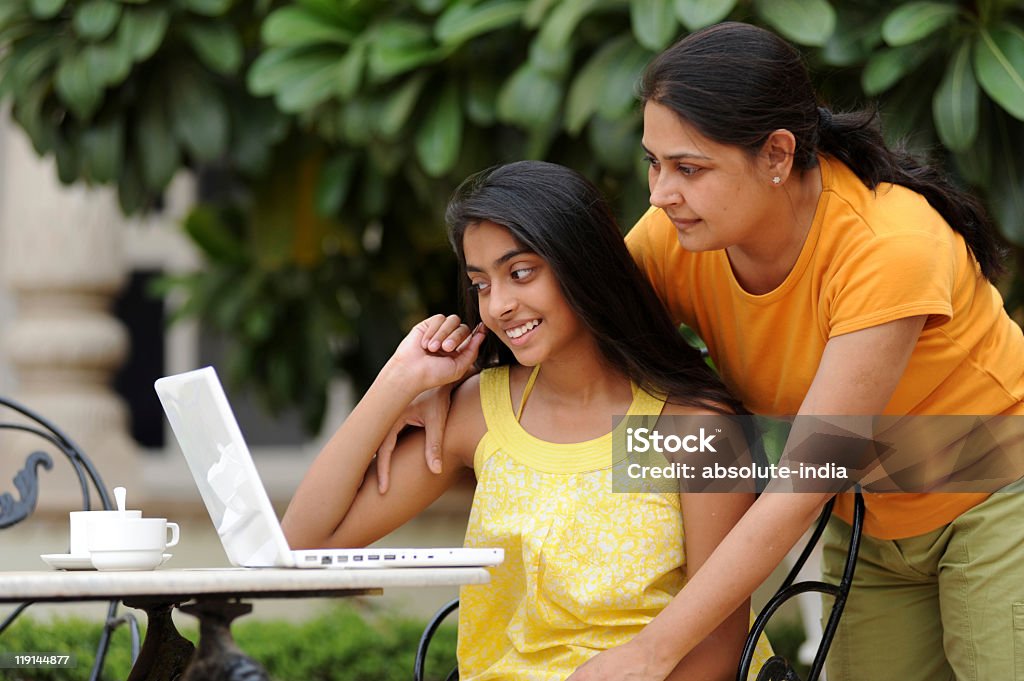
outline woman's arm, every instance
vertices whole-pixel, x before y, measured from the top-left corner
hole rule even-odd
[[[629,643],[596,656],[571,676],[570,681],[664,680],[677,664],[744,604],[757,587],[772,573],[820,512],[829,495],[812,493],[768,493],[762,494],[725,537],[674,600]],[[882,413],[896,388],[927,318],[919,315],[839,336],[828,341],[813,382],[799,411],[806,415],[869,415]]]
[[[453,436],[445,438],[442,449],[449,463],[441,475],[432,474],[422,466],[422,460],[408,455],[411,450],[422,451],[422,433],[413,433],[400,442],[395,454],[393,491],[386,497],[379,492],[373,459],[375,452],[395,420],[408,403],[423,390],[447,383],[461,376],[474,360],[483,336],[479,331],[461,348],[453,352],[432,352],[421,347],[420,339],[446,320],[439,315],[418,324],[403,341],[360,402],[317,457],[301,483],[282,520],[283,529],[292,548],[367,545],[403,523],[435,499],[459,476],[471,459],[473,443],[468,442],[466,429],[450,429]],[[468,399],[459,407],[469,419]]]

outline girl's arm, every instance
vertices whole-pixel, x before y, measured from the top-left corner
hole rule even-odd
[[[755,589],[771,574],[817,516],[830,495],[811,493],[764,493],[745,513],[674,600],[629,643],[598,655],[569,676],[570,681],[663,680],[676,665],[750,598]],[[892,396],[927,318],[919,315],[831,338],[828,342],[813,381],[800,409],[800,415],[870,415],[882,413]]]
[[[420,346],[420,339],[447,321],[438,315],[417,325],[402,342],[363,398],[314,461],[301,483],[282,520],[282,526],[291,548],[363,546],[383,536],[419,512],[449,487],[470,463],[475,442],[469,442],[473,428],[449,428],[442,447],[447,465],[440,476],[424,469],[421,458],[407,455],[411,450],[422,451],[422,433],[412,433],[401,441],[395,452],[392,492],[385,497],[378,490],[373,456],[394,421],[410,401],[423,390],[447,383],[461,376],[474,361],[484,334],[479,330],[460,348],[451,352],[432,352]],[[466,425],[473,420],[472,399],[456,399],[452,409],[452,418]]]

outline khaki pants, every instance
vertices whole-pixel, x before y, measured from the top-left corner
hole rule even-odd
[[[1024,681],[1024,486],[1020,481],[996,494],[947,525],[924,535],[898,540],[882,540],[863,536],[853,586],[827,660],[827,681]],[[850,525],[833,517],[824,536],[823,572],[827,581],[838,582],[850,537]],[[830,597],[825,604],[826,614],[831,604]]]

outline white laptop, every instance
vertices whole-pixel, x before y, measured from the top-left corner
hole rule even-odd
[[[389,548],[298,550],[290,549],[219,380],[212,366],[158,379],[155,388],[230,562],[235,566],[254,567],[348,568],[489,566],[502,563],[503,549],[481,548]]]

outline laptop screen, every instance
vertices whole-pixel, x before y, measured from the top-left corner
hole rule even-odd
[[[155,384],[157,393],[230,562],[240,566],[289,566],[293,563],[287,542],[215,371],[211,366],[201,369],[159,379]]]

